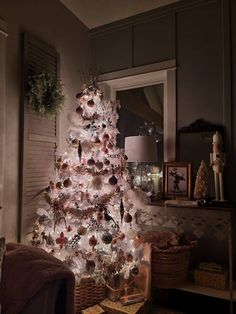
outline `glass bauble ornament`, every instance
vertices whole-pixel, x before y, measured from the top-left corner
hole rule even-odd
[[[69,187],[72,185],[72,182],[70,178],[67,178],[67,179],[63,181],[63,183],[64,187],[68,188]]]
[[[97,244],[97,238],[93,235],[94,236],[90,237],[89,241],[89,245],[92,246],[96,246]]]
[[[117,178],[113,175],[114,176],[110,177],[109,182],[109,184],[114,185],[118,184],[117,183]]]
[[[110,244],[111,243],[113,238],[111,233],[107,232],[102,235],[102,239],[103,243],[108,244]]]
[[[94,166],[95,164],[95,160],[93,158],[89,158],[91,159],[88,159],[87,164],[89,166]]]

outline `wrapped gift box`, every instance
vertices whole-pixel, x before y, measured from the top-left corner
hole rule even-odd
[[[99,305],[95,305],[93,306],[81,311],[81,314],[104,314],[105,312]]]
[[[105,313],[110,314],[144,314],[149,312],[145,311],[146,302],[144,301],[129,305],[122,305],[122,303],[120,301],[114,302],[106,298],[106,299],[101,302],[100,305],[105,311]]]
[[[199,269],[195,269],[194,272],[194,278],[195,284],[214,288],[219,289],[226,290],[228,285],[228,271],[223,267],[217,264],[213,263],[200,263]]]

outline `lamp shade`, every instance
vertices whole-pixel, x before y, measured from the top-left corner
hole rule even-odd
[[[154,137],[150,136],[131,136],[125,138],[125,154],[126,154],[128,158],[128,162],[156,162],[157,160],[157,147],[156,142]]]

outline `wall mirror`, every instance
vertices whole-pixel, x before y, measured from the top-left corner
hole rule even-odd
[[[212,151],[212,146],[213,136],[217,130],[222,136],[224,145],[224,139],[225,131],[223,126],[210,123],[210,122],[199,119],[192,123],[188,126],[182,127],[177,133],[177,144],[178,149],[177,154],[178,160],[187,161],[191,160],[192,164],[192,170],[193,182],[195,182],[198,169],[202,160],[205,161],[209,171],[209,180],[208,184],[209,190],[209,196],[213,198],[215,194],[214,189],[214,178],[212,168],[210,164],[210,154]],[[223,149],[224,152],[224,146]]]
[[[104,92],[106,97],[112,100],[119,100],[121,105],[120,115],[120,119],[118,127],[121,133],[118,143],[119,147],[124,147],[124,137],[132,135],[138,135],[138,128],[144,125],[144,122],[150,123],[154,123],[157,130],[160,135],[160,143],[158,149],[158,159],[161,164],[164,161],[171,161],[175,160],[176,120],[176,96],[175,77],[176,75],[175,60],[171,60],[163,65],[159,63],[151,67],[147,66],[105,74],[100,81],[99,85]],[[166,69],[162,68],[166,65]]]

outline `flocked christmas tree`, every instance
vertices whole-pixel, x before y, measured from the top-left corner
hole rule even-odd
[[[104,100],[101,90],[92,85],[76,95],[77,105],[76,112],[72,113],[70,119],[71,124],[67,138],[69,148],[66,152],[56,158],[55,169],[55,176],[50,182],[40,206],[37,212],[38,218],[34,225],[32,244],[42,247],[66,263],[76,275],[79,280],[84,274],[89,274],[107,282],[113,278],[122,277],[126,279],[139,273],[139,264],[142,254],[142,247],[140,239],[137,235],[138,231],[136,221],[138,192],[133,188],[126,163],[127,159],[123,149],[116,148],[116,137],[118,133],[116,126],[118,118],[117,110],[118,104],[114,102]]]

